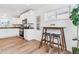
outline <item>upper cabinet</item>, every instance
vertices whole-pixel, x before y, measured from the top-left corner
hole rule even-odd
[[[69,19],[69,9],[71,8],[67,7],[62,7],[64,8],[61,8],[47,12],[46,14],[45,12],[45,21],[49,21],[56,20],[64,20]]]
[[[34,12],[31,10],[21,15],[20,19],[22,20],[27,19],[27,23],[33,23],[34,21],[33,22],[34,16]]]
[[[34,12],[35,11],[31,10],[25,13],[20,16],[20,19],[23,20],[27,19],[27,25],[31,25],[29,26],[36,28],[36,21],[35,17]]]

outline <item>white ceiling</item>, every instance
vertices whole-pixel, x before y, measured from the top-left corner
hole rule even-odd
[[[53,5],[40,4],[0,4],[0,17],[16,17],[23,13],[24,11],[31,10],[29,9],[35,10],[39,9],[47,11],[51,9],[51,10],[55,9],[66,6],[68,5],[60,5],[56,4],[58,5],[55,5],[51,4]]]
[[[36,5],[32,4],[34,5],[21,4],[0,4],[0,17],[16,17],[25,11],[31,9],[37,9],[42,5]]]

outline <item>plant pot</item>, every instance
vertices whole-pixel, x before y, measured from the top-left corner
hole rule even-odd
[[[73,47],[72,46],[72,50],[73,54],[79,54],[79,48]]]

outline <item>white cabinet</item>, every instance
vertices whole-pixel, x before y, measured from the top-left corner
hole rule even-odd
[[[36,22],[36,19],[35,18],[34,11],[31,10],[21,15],[20,18],[22,20],[27,19],[27,23],[29,24],[30,23],[35,24],[33,26],[35,29],[36,25],[35,26]]]
[[[26,40],[30,40],[35,39],[40,41],[41,37],[41,33],[42,35],[41,31],[38,31],[34,29],[25,29],[24,32],[24,37]]]
[[[24,38],[27,40],[37,39],[36,38],[35,30],[33,29],[25,29],[24,32]]]
[[[0,38],[4,38],[16,36],[19,36],[19,29],[0,29]]]

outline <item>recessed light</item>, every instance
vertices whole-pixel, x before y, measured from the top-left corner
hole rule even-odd
[[[26,6],[30,6],[30,4],[26,4]]]
[[[18,14],[20,11],[17,11]]]

